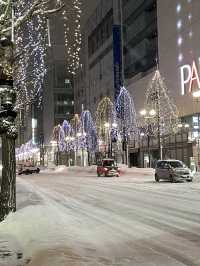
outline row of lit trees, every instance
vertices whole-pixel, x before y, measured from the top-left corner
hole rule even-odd
[[[96,145],[97,142],[101,146],[105,146],[104,150],[107,156],[113,156],[112,149],[112,143],[118,143],[122,154],[123,163],[128,163],[128,144],[130,140],[134,140],[134,143],[138,143],[141,136],[147,136],[148,142],[148,146],[149,162],[150,160],[150,136],[157,138],[159,154],[159,158],[162,158],[162,136],[174,133],[177,131],[179,123],[177,108],[169,94],[168,90],[158,70],[156,71],[149,83],[146,90],[145,96],[144,109],[140,111],[140,114],[136,115],[136,112],[133,99],[129,93],[128,90],[122,87],[115,103],[112,102],[110,98],[104,97],[98,104],[96,112],[95,119],[92,119],[91,113],[88,111],[83,111],[80,117],[76,114],[71,123],[71,130],[64,134],[63,125],[58,125],[54,130],[57,134],[53,134],[58,146],[58,150],[62,151],[70,148],[76,152],[79,149],[86,149],[92,152],[98,151],[99,145]],[[89,146],[88,140],[91,140],[93,144]],[[65,144],[70,142],[70,145]]]
[[[95,153],[96,148],[97,144],[97,134],[95,124],[92,118],[91,113],[87,110],[83,110],[80,116],[76,113],[71,121],[64,120],[62,124],[55,126],[53,130],[53,135],[51,144],[57,147],[56,165],[60,163],[60,154],[65,152],[69,153],[72,151],[74,152],[74,156],[75,166],[77,163],[77,154],[80,149],[82,151],[81,158],[81,165],[84,166],[84,162],[85,160],[84,155],[86,150],[88,153],[88,160],[91,153]]]

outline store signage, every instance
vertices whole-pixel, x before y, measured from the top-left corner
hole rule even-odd
[[[181,94],[183,95],[192,93],[193,91],[200,90],[200,72],[195,61],[194,62],[193,60],[192,65],[187,64],[180,67],[181,88]],[[199,61],[200,63],[200,59],[199,57]]]

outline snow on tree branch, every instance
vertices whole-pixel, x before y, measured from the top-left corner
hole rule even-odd
[[[28,8],[26,12],[20,16],[14,19],[13,23],[13,27],[16,29],[17,28],[32,17],[36,15],[49,15],[55,13],[59,11],[65,6],[63,2],[61,1],[57,1],[57,3],[53,8],[49,8],[52,2],[51,0],[46,1],[36,0],[35,0],[32,5]],[[11,31],[12,25],[12,19],[9,13],[10,13],[13,7],[15,11],[15,5],[11,3],[13,2],[11,0],[5,1],[0,0],[0,5],[0,35],[7,33],[7,32]]]

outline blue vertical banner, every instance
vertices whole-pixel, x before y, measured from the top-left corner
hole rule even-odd
[[[123,85],[122,60],[122,50],[121,29],[121,25],[113,25],[113,58],[114,76],[114,89],[115,101],[117,101],[117,98],[120,92],[120,89]]]

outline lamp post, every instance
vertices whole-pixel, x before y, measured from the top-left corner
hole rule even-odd
[[[107,153],[106,154],[108,158],[110,154],[110,140],[109,133],[110,123],[106,122],[104,125],[105,129],[106,139],[107,149]]]
[[[151,119],[155,118],[156,114],[156,111],[153,109],[152,109],[148,111],[145,109],[144,109],[140,111],[140,115],[145,119],[147,120],[147,143],[148,155],[148,159],[149,167],[151,167],[151,159],[150,142],[150,136],[152,132],[151,123]],[[142,131],[141,136],[144,136],[144,132],[143,133]]]
[[[200,129],[199,116],[198,114],[198,122],[196,126],[196,128],[195,127],[195,126],[193,127],[199,131],[196,132],[198,132],[197,137],[197,147],[198,161],[197,166],[198,164],[198,170],[200,166],[200,137],[199,133]],[[196,90],[198,91],[194,91],[192,94],[193,98],[195,99],[198,104],[199,107],[200,94],[200,90]]]
[[[78,132],[77,135],[77,142],[79,148],[79,138],[82,138],[82,140],[86,137],[86,133],[82,130],[82,132]],[[84,149],[85,148],[81,147],[81,166],[84,167],[85,166],[85,162]]]
[[[108,157],[112,157],[112,140],[111,131],[112,129],[116,129],[117,127],[117,123],[115,123],[115,122],[111,124],[107,122],[104,125],[105,129],[107,146],[108,147],[107,150],[107,155]]]

